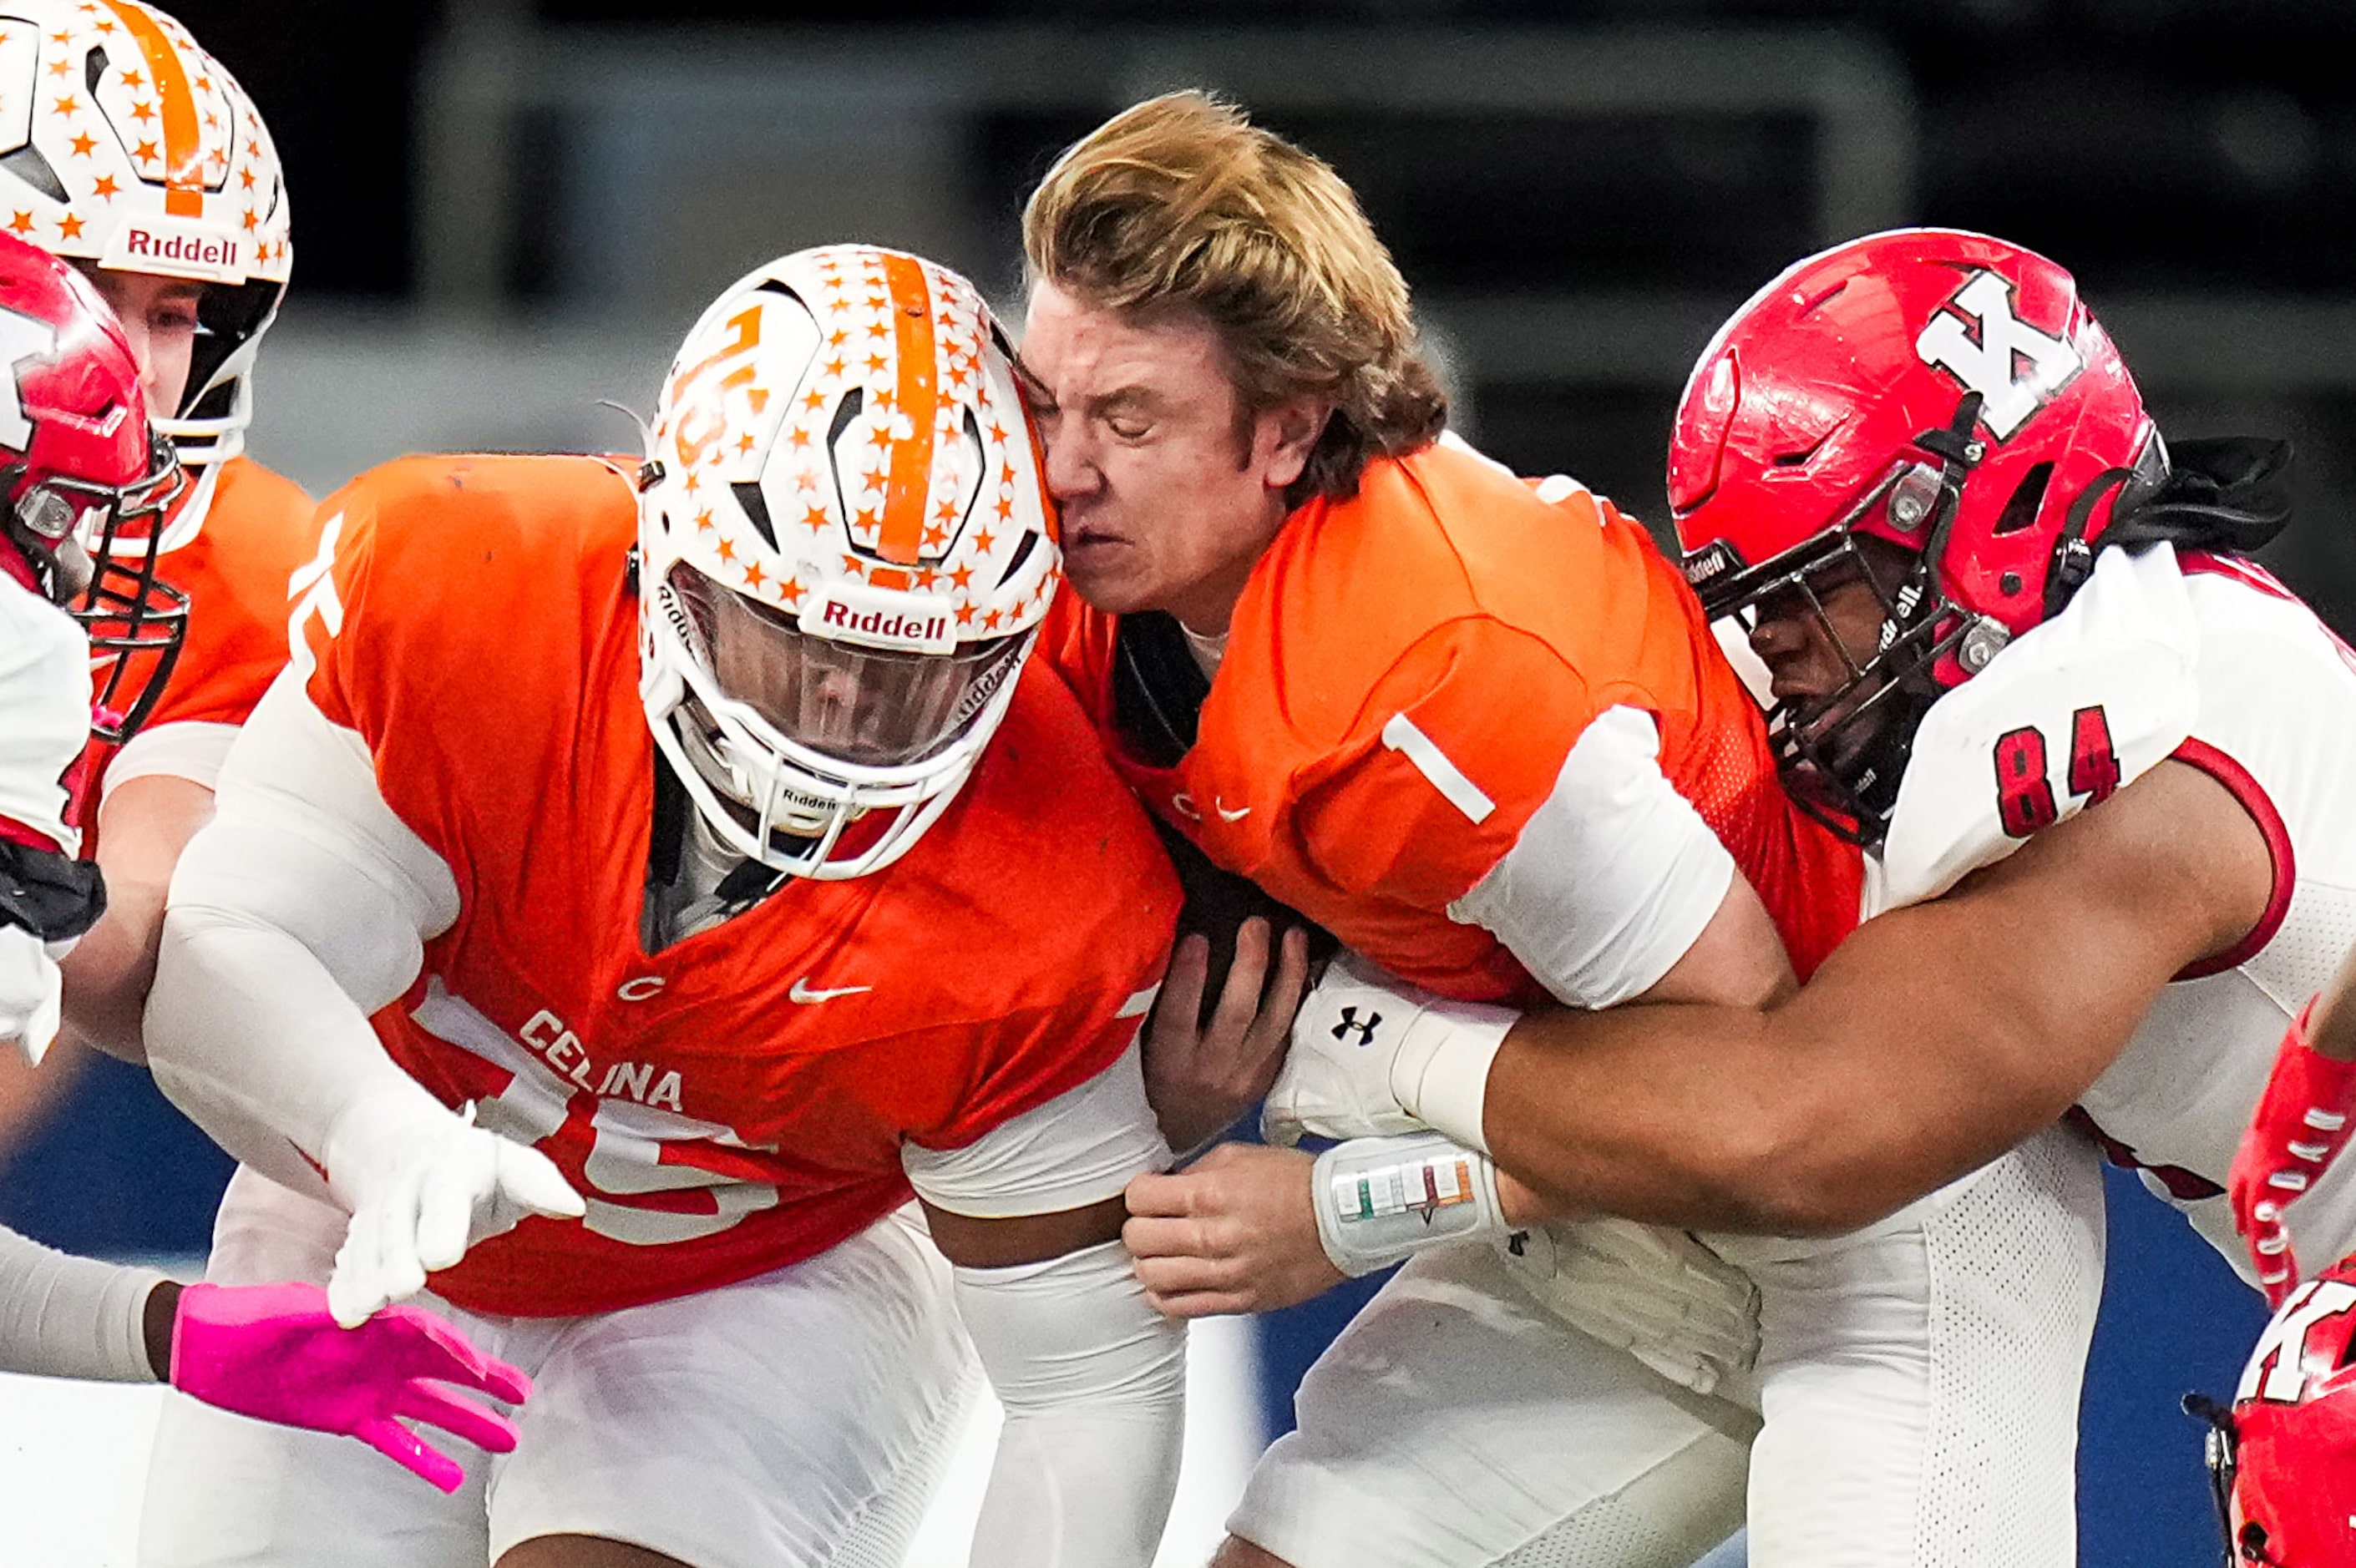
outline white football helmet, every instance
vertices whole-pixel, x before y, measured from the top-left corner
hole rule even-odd
[[[864,875],[895,861],[946,809],[1003,716],[1061,572],[1039,455],[1005,339],[969,281],[915,257],[862,245],[802,251],[756,270],[723,293],[691,331],[664,383],[641,485],[639,535],[642,695],[656,742],[713,835],[734,852],[784,871],[827,880]]]
[[[155,427],[171,438],[184,464],[198,469],[240,453],[251,412],[250,379],[259,339],[273,319],[290,274],[289,214],[279,159],[260,115],[244,91],[175,19],[136,0],[0,0],[0,227],[57,255],[118,270],[189,278],[211,284],[198,307],[199,334],[180,407],[155,411]]]

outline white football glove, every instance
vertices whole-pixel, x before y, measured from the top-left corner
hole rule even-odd
[[[1482,1123],[1488,1067],[1505,1034],[1520,1016],[1509,1008],[1451,1001],[1385,974],[1356,955],[1344,952],[1331,964],[1295,1016],[1287,1059],[1263,1105],[1262,1130],[1268,1141],[1291,1145],[1306,1132],[1339,1139],[1393,1136],[1430,1126],[1469,1148],[1488,1152]]]
[[[576,1219],[585,1212],[584,1201],[544,1154],[472,1125],[472,1105],[462,1115],[451,1113],[412,1083],[362,1095],[336,1115],[321,1151],[330,1189],[352,1214],[327,1289],[329,1310],[344,1327],[356,1327],[379,1308],[424,1288],[427,1273],[454,1266],[476,1242],[509,1230],[529,1214]]]
[[[1650,1369],[1702,1394],[1711,1393],[1727,1375],[1754,1367],[1760,1346],[1759,1294],[1752,1279],[1687,1233],[1606,1217],[1538,1226],[1499,1246],[1510,1271],[1542,1305],[1589,1337],[1627,1351]]]
[[[16,925],[0,925],[0,1046],[15,1043],[30,1064],[37,1065],[55,1039],[61,1017],[61,976],[48,945],[38,937]]]

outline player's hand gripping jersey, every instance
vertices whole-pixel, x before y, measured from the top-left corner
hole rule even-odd
[[[1105,769],[1084,721],[1052,677],[1026,675],[1002,728],[946,816],[887,872],[841,881],[795,878],[744,912],[649,955],[640,938],[658,772],[637,690],[637,613],[626,560],[636,517],[631,484],[614,465],[586,458],[412,459],[369,474],[324,506],[319,559],[334,564],[298,601],[298,671],[269,700],[305,697],[369,757],[383,799],[455,891],[406,997],[374,1019],[391,1058],[450,1106],[473,1102],[479,1125],[543,1149],[589,1200],[580,1222],[535,1218],[481,1243],[433,1284],[451,1302],[516,1315],[578,1315],[707,1289],[809,1257],[863,1230],[909,1198],[902,1145],[949,1150],[1098,1074],[1129,1047],[1164,960],[1176,891],[1148,824]],[[989,933],[1019,965],[959,952],[958,933]]]
[[[1221,867],[1250,878],[1394,974],[1458,999],[1604,1006],[1646,990],[1686,950],[1724,897],[1729,873],[1712,833],[1767,905],[1803,977],[1854,923],[1857,853],[1791,807],[1777,784],[1757,707],[1725,664],[1690,590],[1635,523],[1567,479],[1532,487],[1456,442],[1399,459],[1376,459],[1348,502],[1312,501],[1287,521],[1236,604],[1225,656],[1192,730],[1151,714],[1171,662],[1141,636],[1154,616],[1113,618],[1066,595],[1049,622],[1047,654],[1074,685],[1125,779]]]
[[[2170,758],[2208,773],[2234,795],[2265,835],[2276,880],[2263,921],[2237,948],[2189,970],[2163,991],[2123,1052],[2081,1102],[2115,1160],[2142,1169],[2146,1184],[2183,1208],[2198,1230],[2248,1275],[2222,1193],[2240,1136],[2266,1079],[2288,1019],[2325,983],[2356,935],[2356,813],[2349,809],[2356,770],[2356,656],[2264,570],[2238,558],[2177,553],[2164,543],[2136,556],[2111,549],[2063,613],[2013,641],[1977,677],[1939,699],[1924,717],[1898,795],[1882,864],[1868,875],[1869,912],[1928,898]],[[2356,1177],[2343,1161],[2289,1211],[2298,1247],[2309,1256],[2340,1256],[2356,1245]]]

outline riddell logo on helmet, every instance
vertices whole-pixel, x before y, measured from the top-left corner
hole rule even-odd
[[[209,228],[152,219],[135,219],[123,222],[115,231],[100,263],[110,269],[198,278],[233,283],[246,282],[251,257],[241,239]]]
[[[923,644],[937,641],[948,635],[948,617],[942,615],[916,616],[876,611],[858,612],[836,599],[824,601],[819,613],[820,625],[841,634],[852,634],[889,644]]]
[[[1721,575],[1742,565],[1740,556],[1729,541],[1720,539],[1685,558],[1684,570],[1688,584],[1698,591]]]
[[[803,632],[834,640],[893,649],[926,652],[948,652],[958,645],[951,604],[937,596],[894,592],[844,583],[810,597],[798,615]]]

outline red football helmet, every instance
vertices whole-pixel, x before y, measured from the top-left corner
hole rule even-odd
[[[169,443],[150,430],[136,358],[105,303],[72,267],[11,236],[0,233],[0,568],[70,611],[89,633],[101,681],[92,729],[103,741],[125,739],[153,707],[185,635],[186,596],[155,578],[153,552],[142,548],[117,560],[117,540],[150,529],[181,486],[181,473]]]
[[[2356,1255],[2298,1288],[2271,1320],[2246,1365],[2230,1413],[2200,1396],[2187,1396],[2187,1410],[2211,1422],[2207,1456],[2220,1517],[2227,1533],[2227,1562],[2287,1568],[2346,1568],[2356,1562]]]
[[[1876,837],[1893,798],[1915,722],[1935,696],[1982,669],[2010,638],[2059,611],[2092,569],[2093,552],[2122,502],[2149,494],[2168,475],[2168,458],[2127,369],[2062,268],[2014,244],[1968,232],[1915,229],[1869,236],[1804,260],[1772,282],[1722,326],[1696,366],[1678,407],[1668,468],[1668,494],[1691,580],[1713,617],[1754,610],[1766,597],[1798,592],[1822,616],[1812,585],[1832,571],[1862,572],[1885,605],[1880,649],[1833,696],[1776,709],[1774,726],[1783,758],[1861,838]],[[1860,538],[1887,541],[1892,550],[1858,550]]]

